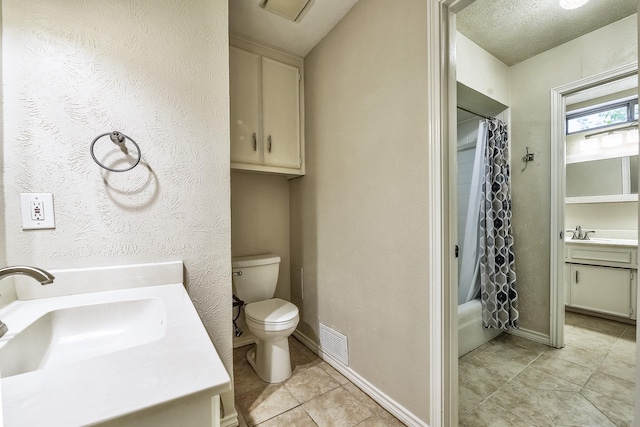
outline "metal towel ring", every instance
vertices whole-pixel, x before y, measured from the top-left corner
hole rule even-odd
[[[122,133],[117,131],[109,132],[97,136],[93,141],[90,146],[90,153],[94,161],[102,168],[112,172],[124,172],[128,171],[132,169],[138,165],[141,159],[141,151],[137,143],[133,139]],[[116,169],[106,166],[99,161],[96,157],[94,151],[94,147],[97,141],[101,138],[108,135],[109,135],[112,142],[120,147],[121,150],[126,154],[128,154],[128,150],[125,145],[125,139],[131,141],[136,148],[138,154],[136,162],[131,166],[127,168],[121,169]]]

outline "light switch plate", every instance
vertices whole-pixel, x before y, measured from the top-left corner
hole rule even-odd
[[[55,217],[52,193],[20,193],[21,201],[22,230],[43,229],[55,229]]]

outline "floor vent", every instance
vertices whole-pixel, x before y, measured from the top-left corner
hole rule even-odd
[[[349,366],[348,355],[348,350],[347,337],[344,335],[336,331],[321,323],[320,324],[320,346],[322,351],[335,358],[346,366]]]

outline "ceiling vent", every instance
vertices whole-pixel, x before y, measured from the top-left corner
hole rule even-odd
[[[261,5],[264,9],[287,19],[295,22],[301,14],[304,9],[311,0],[265,0]]]

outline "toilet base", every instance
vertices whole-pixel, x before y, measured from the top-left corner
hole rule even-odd
[[[270,383],[279,383],[284,381],[292,375],[288,337],[283,337],[269,340],[268,344],[261,340],[255,337],[256,347],[249,350],[247,354],[247,360],[259,377],[264,381]]]

